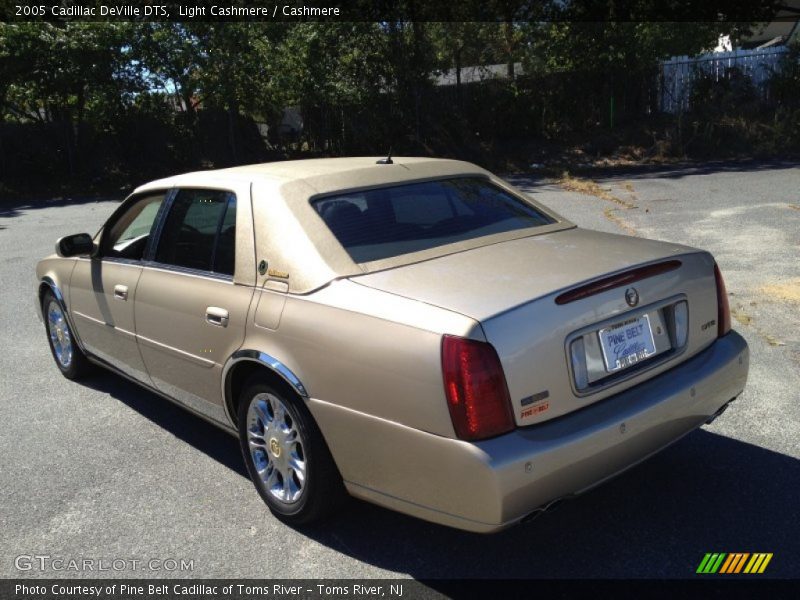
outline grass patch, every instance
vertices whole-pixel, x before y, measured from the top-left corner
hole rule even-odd
[[[764,334],[764,337],[767,342],[770,346],[785,346],[786,344],[773,336],[768,334]]]
[[[609,191],[590,179],[581,178],[572,176],[568,172],[564,172],[557,183],[565,190],[593,196],[619,205],[629,209],[638,208],[633,204],[621,199],[616,196],[612,195]]]
[[[746,326],[751,325],[752,321],[752,317],[746,313],[742,307],[731,307],[731,314],[741,325]]]
[[[774,299],[796,303],[800,303],[800,279],[796,279],[786,283],[774,284],[769,284],[761,287],[760,291],[768,297]]]
[[[617,225],[628,234],[634,236],[638,236],[638,231],[625,221],[617,214],[616,214],[619,209],[611,207],[604,209],[604,216],[610,221]]]

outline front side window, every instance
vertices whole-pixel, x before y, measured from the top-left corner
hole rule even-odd
[[[103,237],[101,253],[104,257],[142,260],[150,236],[154,228],[155,221],[164,199],[164,194],[160,193],[140,198],[113,220]]]
[[[172,204],[163,227],[155,257],[155,261],[163,264],[229,275],[233,275],[235,260],[235,231],[236,209],[235,196],[230,192],[215,190],[192,190],[179,191]]]
[[[384,259],[461,241],[499,233],[547,225],[556,222],[520,199],[485,179],[465,177],[396,186],[326,197],[313,201],[313,207],[355,262],[361,263]]]

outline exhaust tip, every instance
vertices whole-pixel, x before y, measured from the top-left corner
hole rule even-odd
[[[544,509],[538,508],[533,511],[527,515],[523,517],[520,521],[520,523],[531,523],[539,517],[544,513]]]
[[[563,497],[555,500],[550,503],[546,506],[545,511],[549,512],[553,512],[559,508],[565,503],[567,497]]]
[[[572,496],[563,496],[542,505],[521,519],[519,523],[529,523],[535,520],[546,512],[552,512],[564,504],[566,500],[570,499]]]
[[[705,421],[705,424],[711,424],[720,416],[726,411],[729,406],[736,398],[732,398]]]

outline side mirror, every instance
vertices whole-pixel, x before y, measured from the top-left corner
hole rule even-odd
[[[92,237],[86,233],[81,233],[62,237],[56,243],[56,253],[61,257],[68,257],[92,254],[94,250],[94,243]]]

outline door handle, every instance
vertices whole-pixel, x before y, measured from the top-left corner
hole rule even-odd
[[[127,302],[128,294],[128,287],[124,285],[116,285],[114,289],[114,298],[122,300]]]
[[[222,327],[227,327],[229,320],[229,312],[224,308],[209,306],[206,310],[206,320],[209,324]]]

